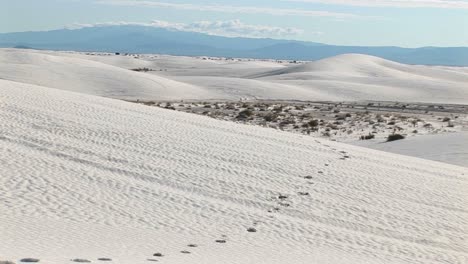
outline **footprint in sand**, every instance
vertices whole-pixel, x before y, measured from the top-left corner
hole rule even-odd
[[[73,259],[70,261],[74,262],[83,263],[89,263],[92,261],[85,259]]]
[[[248,228],[247,227],[247,232],[253,233],[258,231],[257,230],[257,229],[252,227]]]
[[[24,258],[20,260],[20,262],[35,263],[40,262],[40,260],[35,258]]]

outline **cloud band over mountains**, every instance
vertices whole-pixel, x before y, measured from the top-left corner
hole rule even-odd
[[[90,24],[74,24],[66,28],[73,29],[89,27],[116,26],[134,25],[143,26],[147,26],[181,31],[205,33],[207,34],[231,37],[251,37],[255,38],[264,37],[284,37],[296,35],[303,33],[302,29],[291,27],[281,27],[262,25],[255,25],[243,23],[239,20],[217,21],[201,21],[190,23],[177,23],[160,20],[154,20],[148,23],[130,22],[119,21],[121,22],[109,22]],[[313,32],[314,34],[319,35],[324,34],[321,32]]]

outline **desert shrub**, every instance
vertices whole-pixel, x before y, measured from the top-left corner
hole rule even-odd
[[[273,111],[277,113],[279,113],[283,112],[283,106],[281,105],[279,106],[277,106],[273,108]]]
[[[400,134],[392,134],[387,137],[387,142],[395,141],[397,140],[401,140],[405,138],[406,137]]]
[[[284,120],[278,124],[281,126],[279,127],[283,127],[289,125],[294,124],[296,123],[292,120]]]
[[[368,135],[364,135],[359,138],[362,140],[367,140],[374,139],[375,137],[375,135],[374,134],[370,134]]]
[[[304,110],[304,106],[298,105],[294,107],[296,108],[294,109],[299,110]]]
[[[344,120],[347,118],[343,115],[337,115],[336,118],[336,120]]]
[[[313,120],[309,122],[308,125],[312,127],[317,127],[319,125],[319,121],[317,120]]]
[[[275,114],[268,114],[264,116],[264,120],[268,122],[272,122],[277,120],[278,116]]]
[[[235,104],[231,104],[233,103],[229,104],[226,106],[226,109],[231,110],[237,109],[236,108]]]
[[[236,118],[239,119],[246,119],[252,116],[253,114],[253,112],[251,110],[247,109],[242,111],[241,111]]]
[[[144,72],[153,71],[155,70],[151,69],[144,67],[145,68],[140,68],[130,69],[133,71],[140,72]]]
[[[395,125],[395,122],[393,121],[391,121],[386,124],[390,125]]]
[[[445,117],[445,119],[444,117],[442,121],[445,122],[449,122],[451,119],[449,117]]]

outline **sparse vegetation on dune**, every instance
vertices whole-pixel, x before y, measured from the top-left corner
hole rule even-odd
[[[152,69],[144,67],[145,68],[137,68],[131,69],[132,71],[141,72],[145,72],[154,71],[156,70]]]
[[[140,102],[147,105],[208,116],[217,119],[226,120],[278,129],[291,132],[317,136],[338,141],[376,140],[387,141],[389,132],[395,134],[405,134],[412,137],[427,134],[455,131],[457,124],[462,124],[459,117],[460,113],[466,114],[467,110],[461,107],[457,110],[457,118],[452,119],[445,116],[447,107],[439,108],[432,108],[428,105],[422,105],[412,104],[403,108],[397,103],[324,103],[256,101],[228,102],[181,102],[177,103],[171,102],[151,102]],[[430,109],[435,113],[429,114],[424,114],[425,109]],[[441,116],[433,115],[438,111],[443,111]],[[390,137],[391,142],[399,136]],[[372,111],[372,108],[378,108],[378,111]]]

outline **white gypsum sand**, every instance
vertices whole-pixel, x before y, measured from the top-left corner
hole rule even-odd
[[[400,140],[391,142],[385,142],[381,140],[359,141],[352,142],[351,144],[388,152],[411,156],[414,156],[426,159],[449,163],[461,166],[468,167],[468,132],[462,132],[458,133],[432,134],[414,137],[409,137],[404,140]]]
[[[468,170],[461,167],[362,148],[291,133],[215,120],[210,118],[60,90],[0,80],[0,232],[2,239],[0,254],[1,260],[14,260],[30,257],[40,259],[42,263],[70,263],[70,259],[86,259],[95,262],[101,257],[112,258],[112,263],[149,263],[146,259],[155,259],[162,263],[343,263],[419,263],[466,263],[468,255],[467,234]],[[247,232],[247,228],[255,228],[257,232]]]

